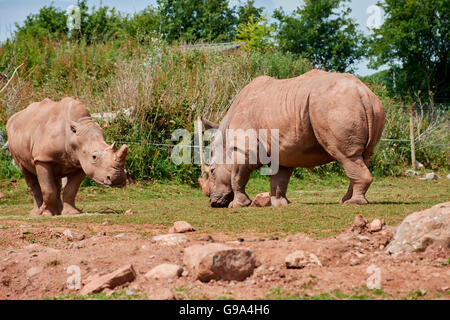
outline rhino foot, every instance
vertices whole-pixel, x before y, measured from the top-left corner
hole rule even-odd
[[[360,196],[358,197],[353,197],[350,199],[343,202],[343,204],[347,205],[348,204],[364,205],[369,203],[365,197],[364,196]]]
[[[289,204],[290,202],[287,198],[283,197],[281,198],[277,198],[273,196],[271,198],[271,205],[272,207],[276,207],[285,206]]]
[[[240,201],[234,200],[229,204],[228,208],[237,208],[249,206],[251,204],[251,200],[249,199],[246,200],[248,201]]]
[[[61,213],[63,215],[75,215],[83,213],[78,208],[71,206],[64,206],[64,207]]]
[[[43,213],[42,212],[39,208],[36,208],[34,209],[29,212],[30,217],[31,216],[39,216]]]

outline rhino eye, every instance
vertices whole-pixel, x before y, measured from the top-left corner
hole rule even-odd
[[[97,156],[95,155],[93,155],[92,158],[93,160],[97,160]]]

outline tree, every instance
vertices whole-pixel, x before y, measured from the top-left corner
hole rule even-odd
[[[239,5],[236,10],[237,14],[237,25],[247,24],[250,20],[251,17],[253,17],[253,20],[256,21],[261,17],[263,16],[264,7],[259,7],[259,8],[255,6],[255,1],[253,0],[249,0],[244,3],[239,2]]]
[[[255,50],[265,52],[273,46],[273,41],[271,36],[273,29],[268,23],[266,16],[260,16],[255,22],[254,16],[250,16],[250,17],[247,23],[243,23],[238,25],[237,29],[237,34],[236,39],[244,44],[243,48],[246,50]]]
[[[370,52],[374,55],[372,66],[391,64],[397,75],[395,85],[398,93],[412,95],[419,93],[428,97],[432,104],[437,99],[450,98],[449,64],[450,58],[450,41],[449,36],[450,20],[450,5],[448,0],[384,0],[384,2],[376,4],[385,11],[386,18],[383,24],[375,30]]]
[[[279,22],[277,28],[279,31],[277,35],[280,48],[284,51],[296,53],[308,59],[317,67],[340,72],[353,71],[353,65],[364,55],[366,46],[365,45],[366,41],[361,31],[359,30],[355,21],[348,17],[352,10],[348,7],[341,6],[350,0],[304,0],[304,5],[300,7],[291,15],[287,15],[280,9],[274,11],[274,16]]]
[[[229,0],[157,0],[158,7],[161,17],[161,21],[162,31],[168,41],[171,42],[175,40],[194,41],[202,40],[213,41],[228,41],[232,39],[236,21],[233,10],[229,8]]]

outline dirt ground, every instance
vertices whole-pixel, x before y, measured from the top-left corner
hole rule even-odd
[[[224,234],[204,234],[197,232],[185,233],[190,240],[182,245],[166,246],[151,242],[152,235],[169,233],[167,228],[157,228],[153,225],[112,225],[108,223],[77,223],[70,231],[87,236],[82,240],[70,239],[63,233],[67,228],[50,221],[36,223],[10,220],[2,222],[0,233],[0,299],[74,298],[78,291],[69,289],[66,282],[70,275],[67,268],[73,265],[80,266],[82,284],[86,284],[92,276],[111,272],[131,262],[138,275],[134,281],[106,293],[102,298],[114,297],[113,292],[125,292],[120,298],[168,298],[181,299],[290,299],[317,298],[426,299],[450,299],[450,249],[430,247],[424,252],[393,258],[383,250],[392,238],[395,228],[386,226],[380,232],[359,234],[349,230],[336,236],[315,240],[303,234],[291,235],[285,238],[260,238],[256,235],[242,235],[241,239]],[[213,241],[225,243],[232,246],[251,248],[260,265],[250,277],[243,281],[214,281],[203,283],[197,280],[186,270],[180,278],[165,280],[148,280],[143,274],[161,263],[171,263],[183,265],[183,249],[194,244],[208,243]],[[316,255],[323,265],[288,270],[285,265],[286,256],[296,250],[303,250]],[[377,267],[381,278],[381,290],[369,290],[366,283]]]

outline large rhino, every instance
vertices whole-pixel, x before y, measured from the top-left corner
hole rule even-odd
[[[272,207],[289,204],[286,193],[290,177],[295,167],[311,168],[337,160],[341,163],[350,181],[350,187],[340,203],[351,204],[368,204],[365,194],[373,180],[367,166],[384,129],[385,113],[381,102],[369,88],[353,75],[312,70],[296,78],[279,80],[266,76],[257,77],[238,94],[219,126],[203,118],[205,129],[218,128],[218,132],[213,136],[212,145],[216,149],[214,140],[218,133],[225,141],[222,148],[226,149],[227,129],[241,129],[245,131],[249,129],[279,129],[279,171],[270,177]],[[251,202],[244,190],[252,171],[261,167],[260,160],[255,164],[217,162],[213,162],[205,170],[209,175],[209,179],[199,178],[199,182],[203,192],[208,196],[212,207],[237,207],[248,206]],[[266,151],[271,155],[271,146],[267,142]],[[249,157],[248,146],[245,151],[246,161]],[[243,147],[230,144],[234,148],[243,149]],[[222,150],[226,154],[231,150]]]
[[[92,120],[86,107],[80,102],[71,98],[65,98],[58,102],[47,99],[40,102],[33,103],[23,110],[13,115],[8,121],[6,126],[9,142],[9,148],[13,158],[21,170],[34,200],[34,207],[30,214],[48,216],[63,214],[77,214],[81,211],[75,207],[75,197],[81,183],[87,175],[102,186],[122,186],[126,184],[125,160],[128,149],[126,145],[122,145],[119,150],[115,151],[115,143],[108,146],[105,142],[103,131],[98,124]],[[67,182],[63,192],[63,203],[60,198],[62,177],[67,177]]]

